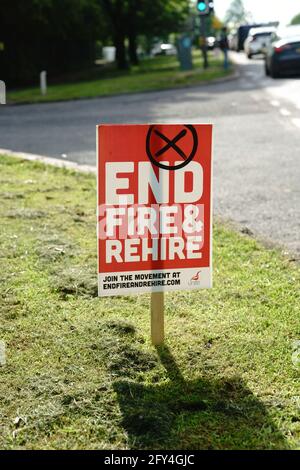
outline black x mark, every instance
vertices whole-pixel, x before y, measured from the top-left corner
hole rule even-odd
[[[172,140],[171,140],[158,131],[156,130],[155,129],[155,133],[163,140],[168,144],[155,154],[156,158],[160,156],[164,153],[169,149],[172,148],[180,155],[182,159],[186,160],[188,158],[187,157],[183,151],[175,144],[180,140],[187,134],[187,130],[183,130]]]

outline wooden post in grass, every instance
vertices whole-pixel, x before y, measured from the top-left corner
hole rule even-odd
[[[164,341],[164,292],[151,293],[151,336],[153,345],[162,345]]]

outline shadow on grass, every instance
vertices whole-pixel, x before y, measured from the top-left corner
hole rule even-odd
[[[207,380],[202,377],[193,381],[185,380],[180,371],[171,353],[167,347],[157,348],[158,356],[166,372],[166,379],[163,383],[143,384],[128,380],[123,375],[122,380],[115,380],[114,385],[122,416],[122,425],[128,436],[128,443],[130,448],[141,449],[184,449],[188,450],[205,449],[284,449],[288,448],[284,438],[272,421],[263,405],[239,378],[231,378],[227,380]]]

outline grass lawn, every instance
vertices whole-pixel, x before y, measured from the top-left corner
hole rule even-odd
[[[173,56],[159,57],[143,60],[140,66],[132,68],[130,72],[120,72],[114,69],[110,68],[103,71],[99,70],[99,79],[88,80],[71,83],[67,83],[55,85],[49,85],[47,96],[41,96],[39,87],[15,91],[8,92],[8,101],[16,103],[29,102],[38,102],[55,101],[106,96],[122,93],[140,92],[150,90],[154,90],[191,85],[195,85],[204,81],[209,81],[216,78],[220,78],[230,74],[233,70],[224,71],[222,64],[222,57],[217,57],[210,53],[210,68],[204,71],[202,67],[202,60],[200,51],[194,51],[194,70],[187,72],[180,71],[177,58]]]
[[[300,449],[300,415],[299,363],[296,349],[300,334],[300,268],[274,250],[268,250],[254,240],[219,223],[214,227],[214,289],[166,294],[166,347],[154,349],[149,340],[149,295],[97,299],[95,217],[95,180],[93,176],[0,156],[1,199],[0,266],[0,339],[6,343],[7,363],[0,368],[0,449]]]

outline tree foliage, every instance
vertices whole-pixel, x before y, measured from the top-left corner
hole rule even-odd
[[[296,25],[300,24],[300,13],[294,17],[291,22],[291,25]]]
[[[232,0],[232,1],[226,13],[225,18],[225,22],[227,23],[231,23],[235,26],[240,25],[238,24],[246,23],[248,20],[248,13],[244,5],[243,0]]]
[[[37,80],[38,74],[41,70],[46,69],[52,74],[57,74],[80,68],[93,60],[94,41],[105,31],[105,25],[101,19],[101,13],[97,0],[1,0],[0,31],[0,41],[4,43],[4,52],[0,55],[1,77],[13,84],[25,84]]]
[[[99,0],[101,7],[106,15],[107,21],[111,23],[113,39],[117,50],[117,60],[120,68],[126,68],[127,64],[125,46],[125,39],[128,38],[129,42],[130,61],[134,63],[137,61],[136,49],[137,45],[137,37],[140,35],[162,36],[169,33],[178,31],[188,12],[189,4],[189,0]]]
[[[93,64],[95,57],[95,49],[96,41],[113,42],[117,49],[117,60],[120,68],[125,68],[127,64],[127,43],[131,63],[136,63],[138,59],[137,55],[138,39],[139,35],[150,36],[163,36],[179,30],[182,23],[187,14],[190,0],[7,0],[0,0],[0,42],[4,44],[4,51],[0,51],[0,78],[6,80],[10,85],[37,82],[39,71],[46,69],[51,76],[63,74]]]

